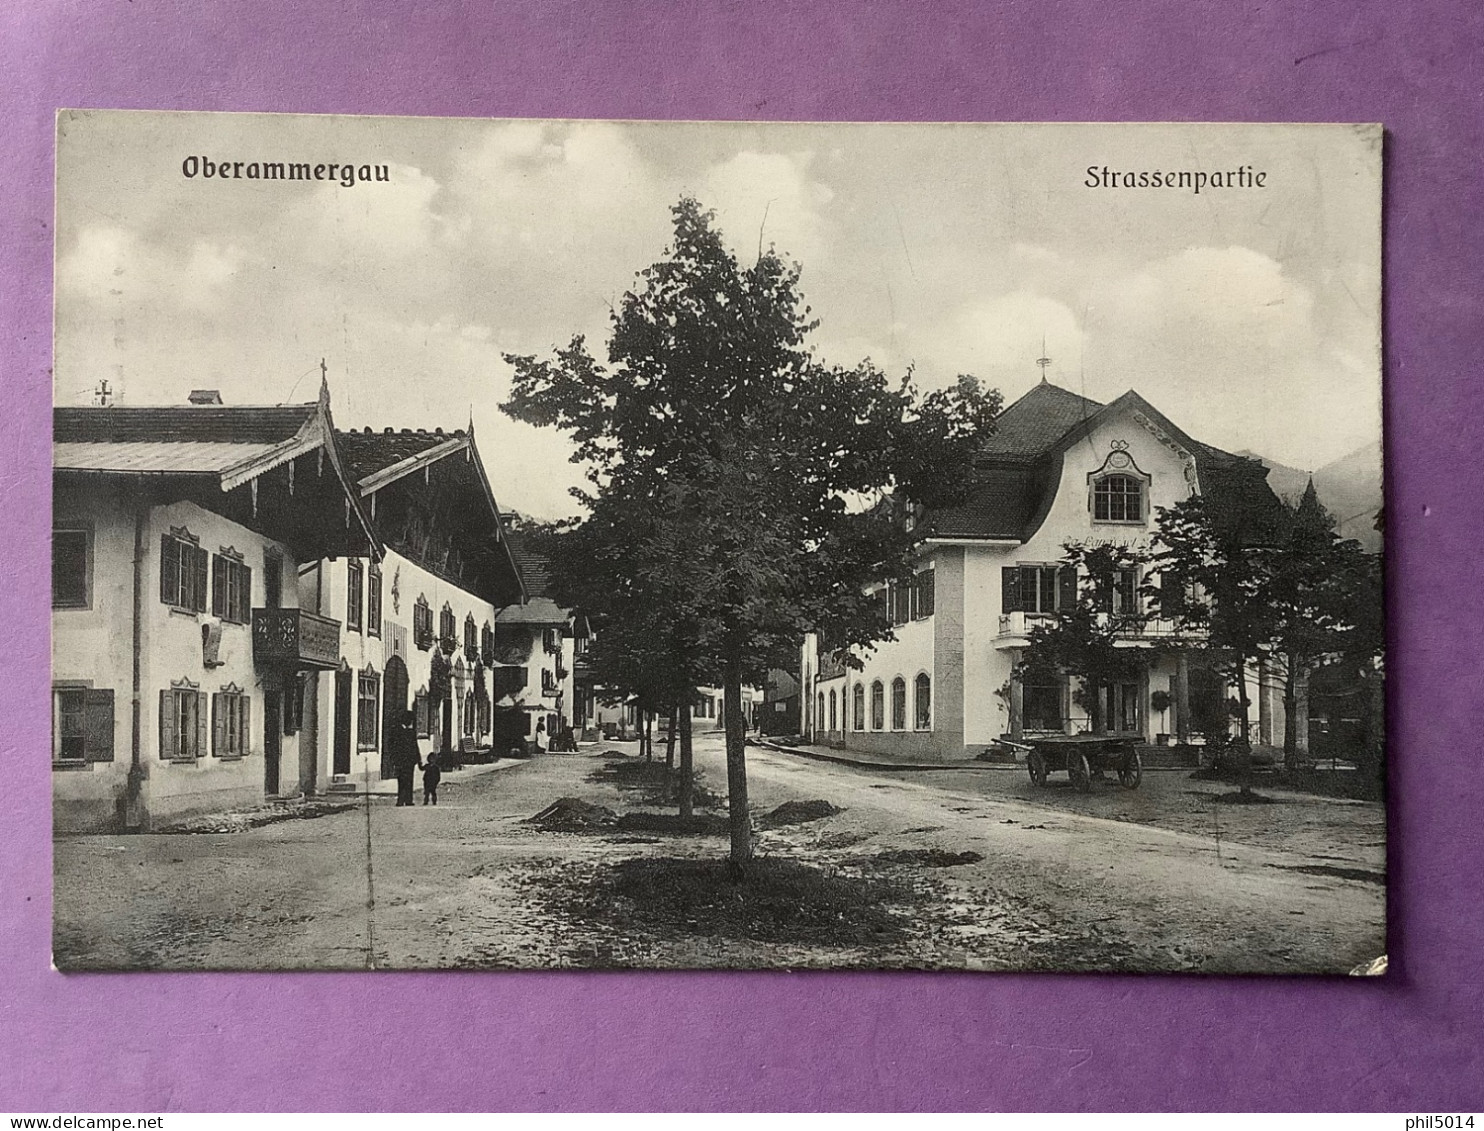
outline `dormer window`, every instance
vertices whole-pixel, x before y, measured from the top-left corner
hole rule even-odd
[[[1146,485],[1143,479],[1128,474],[1109,474],[1095,480],[1093,486],[1093,519],[1099,522],[1114,522],[1143,523],[1145,515],[1144,493]]]

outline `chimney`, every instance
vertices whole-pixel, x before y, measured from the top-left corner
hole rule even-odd
[[[193,405],[223,405],[223,400],[218,389],[196,389],[189,392],[188,402]]]

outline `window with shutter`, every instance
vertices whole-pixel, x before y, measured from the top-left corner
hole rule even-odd
[[[249,705],[248,697],[232,685],[213,696],[211,706],[212,744],[211,750],[214,756],[224,758],[238,758],[247,754],[250,748],[248,739]]]
[[[382,632],[382,576],[380,567],[373,561],[368,568],[366,602],[366,633],[371,636],[380,636]]]
[[[1003,566],[1002,571],[1002,613],[1008,613],[1022,611],[1021,593],[1020,570],[1018,566]]]
[[[92,577],[92,528],[59,526],[54,527],[52,539],[53,552],[52,565],[52,608],[87,608],[91,605]]]
[[[346,628],[352,631],[360,632],[362,628],[363,592],[363,567],[360,561],[355,559],[347,559],[347,589]]]
[[[84,759],[89,762],[109,762],[114,760],[114,693],[112,689],[89,689],[84,692],[85,718]]]
[[[79,687],[59,687],[53,689],[53,761],[60,763],[80,763],[85,761],[87,745],[87,714],[86,689]]]
[[[160,731],[160,756],[163,760],[180,761],[197,759],[209,750],[209,710],[205,695],[196,690],[196,685],[187,680],[181,680],[160,693],[159,727]]]
[[[203,612],[208,608],[208,553],[197,545],[198,540],[183,528],[172,528],[171,533],[161,536],[161,599],[163,603],[184,611]]]

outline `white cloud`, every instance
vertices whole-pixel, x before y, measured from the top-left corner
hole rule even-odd
[[[83,227],[71,249],[63,253],[57,271],[59,287],[67,294],[123,312],[138,304],[161,304],[177,310],[190,310],[206,313],[220,309],[225,291],[249,258],[240,247],[197,239],[182,253],[147,242],[125,228],[114,226]]]
[[[812,153],[768,153],[746,150],[707,170],[697,194],[702,203],[716,212],[718,223],[731,247],[749,263],[757,249],[760,235],[763,248],[772,245],[786,257],[809,266],[827,253],[826,208],[835,195],[827,185],[810,177]]]

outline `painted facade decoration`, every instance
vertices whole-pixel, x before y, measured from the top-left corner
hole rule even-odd
[[[491,678],[497,609],[522,596],[520,574],[502,535],[501,513],[483,467],[472,427],[465,431],[367,429],[336,434],[359,499],[386,552],[380,562],[354,557],[321,560],[306,569],[300,586],[319,613],[340,622],[340,660],[335,670],[318,676],[321,711],[315,731],[315,781],[331,792],[395,776],[383,737],[400,713],[412,710],[423,749],[444,751],[445,765],[492,747],[493,719]]]

